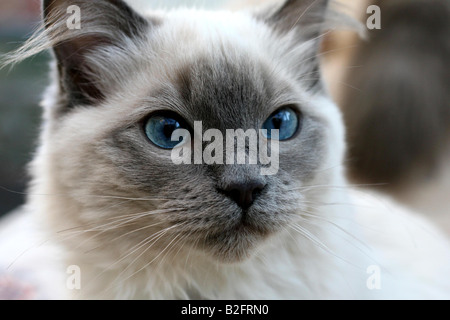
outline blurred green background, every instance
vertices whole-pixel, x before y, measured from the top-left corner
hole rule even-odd
[[[26,164],[30,161],[36,143],[40,116],[39,102],[47,82],[47,75],[48,56],[43,54],[19,64],[12,69],[7,67],[0,70],[0,216],[8,212],[23,203],[24,197],[23,193],[27,182]],[[0,54],[10,52],[19,46],[35,30],[40,14],[40,0],[19,0],[9,1],[1,0],[0,5]]]

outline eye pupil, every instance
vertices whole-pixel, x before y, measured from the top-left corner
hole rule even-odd
[[[284,120],[280,118],[282,117],[274,117],[272,120],[273,127],[274,129],[278,129],[279,130],[281,128],[283,121]]]
[[[171,139],[173,133],[176,129],[180,128],[180,125],[176,120],[172,119],[165,119],[165,122],[163,126],[163,133],[166,138]]]

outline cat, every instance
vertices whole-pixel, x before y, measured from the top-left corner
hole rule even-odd
[[[377,195],[354,189],[344,178],[345,130],[340,112],[329,96],[321,78],[318,51],[329,20],[333,20],[327,0],[298,0],[276,1],[255,10],[213,11],[186,9],[139,13],[122,0],[43,0],[44,32],[34,37],[8,61],[18,61],[51,47],[53,53],[52,82],[42,103],[44,111],[39,147],[30,166],[31,181],[26,205],[4,229],[0,241],[17,244],[1,250],[3,263],[11,266],[7,270],[34,273],[50,298],[106,299],[445,299],[450,297],[450,244],[440,231],[422,218]],[[202,121],[204,130],[252,129],[273,128],[279,130],[279,169],[274,175],[260,175],[261,164],[208,164],[176,165],[171,160],[171,152],[175,147],[169,136],[179,128],[191,131],[195,121]],[[68,5],[78,6],[81,17],[81,29],[67,27]],[[33,248],[20,255],[19,245]],[[43,264],[36,271],[33,259]],[[32,235],[43,232],[39,242]]]

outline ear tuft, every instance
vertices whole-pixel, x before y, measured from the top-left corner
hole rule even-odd
[[[295,30],[301,34],[303,39],[311,38],[319,34],[325,20],[329,0],[288,0],[280,7],[275,9],[275,12],[270,15],[266,20],[269,24],[273,25],[276,30],[282,33],[287,33]]]
[[[68,101],[68,108],[78,105],[90,105],[97,104],[103,100],[106,94],[105,89],[101,84],[102,80],[99,76],[95,65],[92,61],[92,56],[97,52],[118,49],[126,50],[126,44],[130,39],[134,40],[145,35],[145,31],[149,28],[149,21],[139,15],[122,0],[43,0],[43,18],[45,33],[53,49],[58,63],[61,91],[68,97],[64,100]],[[79,28],[70,28],[68,22],[71,17],[69,7],[74,8],[78,8]],[[113,60],[115,56],[108,57]]]
[[[278,36],[282,38],[281,42],[286,45],[285,52],[281,53],[284,60],[292,64],[292,69],[297,72],[296,76],[299,81],[303,83],[308,90],[315,91],[319,91],[323,89],[321,78],[319,53],[322,41],[329,32],[331,30],[338,28],[349,28],[357,31],[361,31],[360,24],[344,14],[335,4],[333,1],[325,0],[285,0],[282,4],[274,7],[263,15],[262,20],[272,28]]]

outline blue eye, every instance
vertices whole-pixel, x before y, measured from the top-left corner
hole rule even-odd
[[[272,139],[271,130],[279,130],[279,140],[282,141],[290,139],[296,134],[299,128],[300,124],[299,116],[293,109],[289,108],[282,108],[277,111],[270,116],[263,125],[262,129],[267,129],[267,134],[266,138]]]
[[[182,121],[177,119],[178,117],[175,115],[155,115],[148,119],[145,125],[145,132],[150,141],[160,148],[167,149],[172,149],[183,141],[181,137],[179,141],[171,141],[172,135],[175,130],[185,128],[182,124]]]

